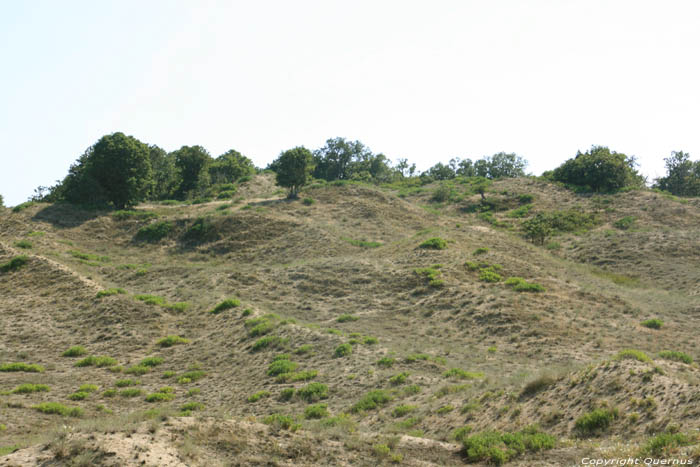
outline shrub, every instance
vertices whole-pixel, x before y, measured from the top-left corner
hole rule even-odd
[[[304,198],[302,202],[304,203],[302,204],[309,206],[314,204],[315,202],[316,201],[312,198]]]
[[[254,403],[258,401],[263,398],[269,397],[270,396],[270,392],[265,390],[262,390],[251,395],[247,398],[247,402],[252,403]]]
[[[115,389],[108,389],[102,393],[102,396],[106,398],[110,398],[116,396],[117,394],[117,390]]]
[[[505,285],[512,286],[513,290],[520,292],[541,292],[545,291],[545,288],[539,284],[535,283],[530,283],[526,281],[520,277],[510,277],[505,281]]]
[[[527,204],[519,207],[507,213],[507,216],[511,218],[522,218],[528,215],[530,211],[533,207],[531,204]]]
[[[402,417],[416,410],[418,406],[412,405],[400,405],[396,407],[395,407],[393,411],[392,412],[392,416],[396,418]]]
[[[421,243],[418,247],[425,249],[429,249],[442,250],[447,248],[447,241],[443,239],[438,237],[434,237],[427,240]]]
[[[190,304],[186,302],[176,302],[178,303],[165,304],[164,307],[170,311],[183,312],[188,308],[189,308]]]
[[[114,295],[121,294],[126,294],[126,290],[122,288],[112,288],[108,289],[102,290],[97,293],[96,298],[101,298],[101,297]]]
[[[7,262],[0,265],[0,272],[5,273],[17,270],[28,263],[29,259],[28,255],[20,255],[13,258]]]
[[[62,353],[63,358],[64,357],[76,357],[84,355],[88,352],[87,351],[83,346],[77,345],[78,346],[73,346],[68,349]]]
[[[453,411],[454,410],[454,406],[450,405],[446,405],[441,407],[435,412],[439,415],[443,415]]]
[[[352,349],[353,351],[352,345],[348,343],[345,343],[340,345],[335,349],[334,353],[334,357],[337,358],[344,357],[349,355],[352,354]]]
[[[26,383],[20,385],[11,391],[11,393],[16,394],[27,394],[37,392],[44,392],[49,391],[49,386],[44,384],[36,384]]]
[[[327,410],[327,404],[312,404],[314,405],[307,406],[304,411],[304,418],[309,419],[320,419],[328,416],[329,414]]]
[[[479,247],[481,248],[477,248],[473,253],[475,255],[480,255],[485,254],[489,252],[489,248],[483,247]]]
[[[287,340],[277,336],[266,336],[257,340],[253,345],[251,351],[256,352],[262,350],[269,347],[279,347],[284,344]]]
[[[298,367],[297,363],[282,359],[274,361],[270,364],[267,372],[268,376],[274,376],[279,375],[285,373],[290,373],[294,371]]]
[[[82,400],[86,399],[89,395],[89,393],[87,392],[79,391],[69,395],[68,398],[71,400]]]
[[[502,280],[502,276],[496,272],[493,267],[489,266],[480,270],[479,279],[484,282],[493,283],[498,282]]]
[[[8,363],[0,365],[0,372],[42,372],[45,370],[42,366],[35,364],[28,364],[20,362],[15,363]]]
[[[157,366],[163,363],[163,358],[159,357],[148,357],[144,359],[140,362],[140,366],[153,367]]]
[[[53,402],[44,402],[33,407],[34,409],[46,414],[57,414],[63,416],[79,417],[83,415],[83,410],[78,407],[71,407],[65,406],[59,403]]]
[[[178,344],[186,344],[190,342],[190,340],[176,335],[169,335],[157,341],[156,345],[163,347],[171,347]]]
[[[523,194],[518,196],[518,202],[521,204],[526,204],[530,203],[534,200],[534,196],[530,194]]]
[[[130,389],[125,389],[119,392],[119,396],[127,398],[137,397],[141,395],[143,393],[141,389],[135,388],[128,388]]]
[[[147,294],[140,294],[134,296],[134,298],[147,304],[152,305],[165,306],[166,302],[164,298],[159,296]]]
[[[355,316],[348,314],[341,314],[336,320],[337,322],[342,323],[354,321],[357,321],[359,318]]]
[[[295,393],[295,389],[293,388],[286,388],[281,391],[279,398],[282,401],[287,401],[289,400],[293,397]]]
[[[552,178],[557,181],[576,186],[595,192],[611,192],[627,187],[635,187],[643,185],[643,179],[635,170],[635,159],[624,154],[611,151],[606,147],[594,146],[587,153],[578,152],[575,158],[570,159],[552,172]]]
[[[137,241],[151,242],[152,243],[158,242],[169,235],[175,227],[171,222],[165,221],[160,221],[158,222],[154,222],[139,229],[135,237]]]
[[[383,245],[382,244],[381,242],[361,240],[359,240],[348,238],[344,238],[342,239],[355,246],[356,246],[364,248],[377,248]]]
[[[182,374],[178,379],[177,382],[181,384],[184,384],[200,380],[201,379],[206,376],[206,372],[202,370],[192,370]]]
[[[118,380],[115,382],[115,386],[118,387],[126,387],[139,385],[142,383],[138,380],[130,379],[121,379],[123,380]]]
[[[659,351],[659,357],[668,360],[676,361],[685,363],[689,365],[693,363],[693,359],[688,355],[682,352],[678,351]]]
[[[552,449],[556,443],[556,438],[540,431],[535,427],[529,427],[521,431],[513,433],[493,431],[488,431],[466,437],[462,436],[463,451],[468,461],[473,462],[485,461],[497,465],[501,465],[514,458],[528,451],[533,452]]]
[[[312,153],[307,149],[302,146],[284,151],[280,155],[272,164],[276,174],[276,181],[278,185],[289,189],[288,198],[297,198],[299,190],[306,184],[309,175],[313,157]]]
[[[164,402],[173,400],[176,396],[174,394],[166,392],[156,392],[146,395],[145,401],[150,403],[157,402]]]
[[[140,376],[150,372],[150,368],[148,366],[140,365],[137,365],[130,367],[125,370],[124,371],[125,374],[132,374],[138,376]]]
[[[406,372],[402,372],[389,378],[389,383],[394,386],[404,384],[406,381],[409,375],[410,374]]]
[[[389,357],[383,357],[377,361],[376,364],[380,366],[388,368],[392,366],[397,361],[393,358]]]
[[[466,379],[476,379],[483,378],[484,374],[480,372],[471,372],[458,368],[453,368],[443,373],[443,377],[449,378]]]
[[[79,387],[78,392],[84,392],[88,393],[97,391],[98,387],[97,385],[91,384],[84,384]]]
[[[615,356],[615,360],[629,359],[633,359],[642,362],[651,362],[651,358],[650,358],[643,352],[638,350],[630,349],[626,349],[621,351]]]
[[[211,311],[211,313],[216,314],[226,310],[240,306],[240,301],[234,298],[229,298],[216,305]]]
[[[32,243],[26,240],[21,240],[15,243],[15,245],[16,247],[24,249],[31,249],[33,245],[32,244]]]
[[[520,395],[521,398],[530,397],[541,391],[546,389],[552,386],[556,383],[556,379],[549,375],[543,375],[527,383],[521,392]]]
[[[580,435],[592,435],[607,430],[615,419],[618,417],[618,413],[617,409],[611,409],[600,408],[583,415],[575,421],[575,428]]]
[[[182,412],[187,413],[204,409],[204,404],[200,402],[188,402],[183,405],[180,409]]]
[[[632,227],[636,220],[635,217],[631,216],[627,216],[618,220],[613,223],[613,226],[621,230],[627,230]]]
[[[328,387],[324,384],[316,382],[313,382],[297,390],[297,396],[301,399],[307,402],[314,402],[319,400],[328,398]]]
[[[685,446],[695,444],[693,437],[682,433],[662,433],[651,438],[642,449],[642,453],[649,455],[660,457],[668,455],[672,453],[674,449]]]
[[[137,220],[145,220],[152,219],[158,217],[157,213],[147,211],[123,210],[113,211],[111,215],[114,219],[118,221],[122,221],[134,219]]]
[[[170,378],[176,375],[176,372],[174,371],[169,370],[164,372],[162,377],[165,379]]]
[[[306,370],[304,371],[288,373],[282,373],[277,376],[277,382],[284,382],[307,381],[313,379],[318,375],[318,370]]]
[[[289,416],[285,415],[277,414],[273,414],[264,418],[263,421],[265,424],[274,426],[282,429],[286,429],[292,431],[296,431],[301,426],[295,423],[293,418]]]
[[[365,336],[363,340],[363,343],[366,345],[374,345],[378,343],[378,339],[374,337],[369,336]]]
[[[208,242],[217,240],[220,236],[218,231],[209,218],[201,217],[196,219],[183,236],[184,240],[192,242]]]
[[[12,208],[12,212],[17,213],[22,211],[36,204],[34,201],[28,201],[17,205]]]
[[[351,411],[355,413],[362,411],[373,410],[390,402],[393,398],[386,391],[379,389],[377,390],[373,390],[365,394],[356,404],[351,407]]]
[[[663,325],[663,321],[659,319],[649,319],[642,322],[641,323],[642,326],[653,329],[660,329]]]

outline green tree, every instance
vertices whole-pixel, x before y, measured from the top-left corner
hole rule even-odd
[[[148,146],[135,138],[118,132],[103,137],[86,151],[71,167],[59,191],[66,200],[80,204],[88,204],[111,203],[119,210],[145,200],[151,189],[152,177]]]
[[[207,169],[212,160],[208,152],[202,146],[183,146],[178,150],[173,152],[172,156],[179,175],[179,185],[177,191],[177,196],[183,199],[194,194],[196,192],[201,192],[207,188],[210,182],[209,175]]]
[[[168,154],[161,148],[155,145],[149,146],[149,157],[153,174],[153,184],[150,199],[167,199],[173,196],[178,184],[178,176],[173,155]]]
[[[4,205],[4,200],[2,195],[0,193],[0,211],[2,208],[3,210],[5,206]]]
[[[546,215],[539,213],[534,217],[522,223],[522,227],[525,237],[534,243],[542,246],[546,240],[554,231],[550,221]]]
[[[420,176],[426,176],[435,180],[447,180],[455,178],[456,174],[454,169],[449,165],[439,162],[433,166]]]
[[[664,159],[667,172],[666,176],[657,179],[655,187],[669,192],[678,196],[700,196],[700,161],[691,162],[689,154],[682,151],[673,151],[670,157]]]
[[[329,181],[336,180],[346,180],[351,178],[353,171],[357,173],[362,169],[358,167],[352,168],[353,162],[367,161],[372,152],[359,141],[348,141],[341,137],[331,139],[328,139],[323,147],[313,152],[314,162],[315,166],[313,174],[315,178],[321,178]]]
[[[244,176],[253,174],[255,171],[255,167],[252,161],[237,151],[232,149],[218,157],[210,164],[208,169],[212,184],[232,183]]]
[[[637,173],[635,168],[636,164],[635,158],[621,153],[617,153],[602,146],[593,146],[587,153],[578,152],[575,158],[570,159],[553,171],[552,176],[554,180],[573,185],[597,192],[611,192],[627,187],[641,187],[644,183],[643,177]]]
[[[278,185],[289,189],[289,198],[296,198],[300,189],[306,183],[313,157],[312,153],[305,147],[301,146],[282,152],[278,158],[271,164],[276,170],[276,180]]]

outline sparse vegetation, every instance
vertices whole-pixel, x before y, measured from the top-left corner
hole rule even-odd
[[[83,409],[77,407],[73,407],[65,406],[59,403],[55,402],[44,402],[33,407],[38,411],[47,414],[57,414],[62,416],[79,417],[83,416]]]
[[[45,367],[35,364],[28,364],[21,362],[14,363],[6,363],[0,365],[0,372],[43,372]]]
[[[638,350],[632,349],[626,349],[619,352],[615,357],[616,360],[631,359],[636,360],[642,362],[651,362],[651,358],[647,356],[644,352]]]
[[[16,394],[28,394],[38,392],[44,392],[49,391],[49,386],[44,384],[36,384],[26,383],[20,385],[11,391],[11,393]]]
[[[210,312],[214,314],[217,314],[229,309],[235,308],[240,306],[240,301],[234,298],[230,298],[221,302],[214,307]]]
[[[270,396],[270,392],[265,390],[263,390],[255,393],[251,395],[247,398],[247,402],[252,403],[258,402],[260,400],[264,398],[266,398]]]
[[[6,273],[18,270],[29,262],[29,257],[26,255],[19,255],[21,256],[16,256],[7,262],[0,264],[0,273]]]
[[[159,365],[163,363],[163,358],[159,357],[148,357],[143,359],[140,363],[141,366],[152,367],[158,366]]]
[[[126,294],[126,290],[122,288],[112,288],[108,289],[102,290],[98,292],[96,297],[99,298],[107,296],[109,296],[121,294]]]
[[[421,243],[419,247],[423,249],[427,249],[442,250],[447,248],[447,241],[439,237],[435,237],[427,240]]]
[[[531,283],[526,281],[520,277],[510,277],[505,281],[505,285],[510,286],[516,291],[521,292],[544,292],[545,288],[541,285],[536,283]]]
[[[649,319],[641,322],[641,325],[648,328],[655,329],[660,329],[663,325],[663,321],[659,319],[653,318],[655,319]]]
[[[315,404],[307,406],[304,410],[304,419],[320,419],[328,416],[329,414],[327,408],[327,404],[321,404]]]
[[[135,237],[137,241],[154,243],[158,242],[169,235],[174,230],[174,226],[171,222],[165,221],[158,221],[140,228]]]
[[[527,452],[537,452],[554,448],[556,444],[556,438],[540,431],[538,427],[529,427],[521,431],[513,433],[493,431],[488,431],[470,436],[462,436],[463,451],[468,461],[473,462],[483,461],[497,465],[501,465]]]
[[[379,389],[377,390],[373,390],[364,395],[358,402],[351,407],[351,412],[358,412],[376,409],[389,403],[392,399],[388,392]]]
[[[659,351],[659,357],[663,359],[681,362],[689,365],[693,363],[693,358],[683,352],[677,351]]]
[[[71,347],[62,353],[63,358],[64,357],[76,357],[81,356],[87,354],[87,350],[82,346],[78,345]]]
[[[613,409],[599,408],[585,414],[578,418],[575,423],[575,428],[580,435],[587,436],[598,434],[608,429],[616,418],[618,418],[619,414],[617,409]]]
[[[189,339],[184,338],[176,335],[169,335],[157,341],[156,345],[163,347],[171,347],[175,345],[182,344],[186,344],[190,342]]]
[[[114,358],[106,356],[95,356],[91,355],[77,362],[76,362],[74,366],[79,367],[95,366],[100,368],[113,366],[117,364],[117,362]]]

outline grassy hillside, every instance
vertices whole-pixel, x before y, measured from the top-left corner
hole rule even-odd
[[[85,211],[66,205],[33,204],[18,212],[0,212],[0,396],[0,466],[48,462],[85,465],[245,465],[263,463],[274,465],[458,465],[468,462],[556,465],[577,464],[583,456],[625,457],[642,453],[699,460],[700,394],[697,341],[700,330],[700,200],[678,199],[648,190],[610,195],[581,195],[536,179],[510,179],[493,183],[483,200],[466,184],[447,182],[420,187],[326,184],[309,187],[297,201],[286,200],[269,175],[259,175],[239,188],[237,200],[190,205],[143,205],[130,212]],[[522,225],[539,214],[556,220],[558,228],[539,246],[524,239]]]

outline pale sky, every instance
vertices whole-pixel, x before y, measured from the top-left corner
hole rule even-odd
[[[700,155],[700,3],[696,1],[593,0],[271,1],[52,1],[0,0],[0,192],[9,206],[25,201],[37,185],[49,185],[64,177],[71,163],[104,134],[120,131],[170,151],[185,145],[204,145],[214,157],[233,147],[263,167],[283,150],[300,145],[313,149],[336,135],[360,141],[391,159],[408,158],[422,170],[455,157],[475,159],[501,151],[514,152],[530,161],[529,171],[539,175],[594,144],[639,157],[642,172],[653,178],[664,174],[663,158],[682,148],[696,161]]]

